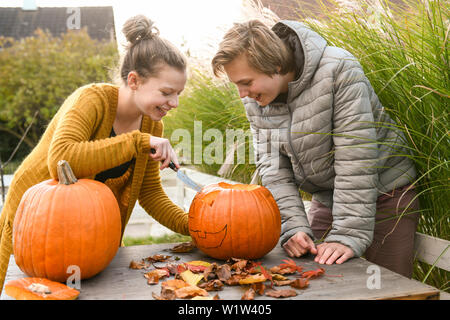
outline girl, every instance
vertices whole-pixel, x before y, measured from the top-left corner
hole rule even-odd
[[[137,16],[130,19],[124,24],[123,31],[129,43],[120,68],[121,86],[101,83],[87,85],[78,89],[68,97],[50,123],[39,143],[16,171],[1,214],[0,223],[0,289],[2,288],[12,249],[12,227],[16,210],[23,194],[30,187],[44,180],[57,177],[56,165],[59,160],[63,159],[69,162],[76,177],[95,179],[105,183],[113,192],[119,204],[122,224],[122,235],[137,199],[147,212],[162,224],[179,233],[188,235],[188,216],[183,210],[171,202],[163,190],[160,181],[159,170],[165,169],[172,160],[179,169],[178,160],[168,140],[162,137],[163,129],[162,118],[172,109],[178,107],[178,98],[186,83],[186,59],[171,43],[159,37],[158,31],[150,20],[143,16]]]
[[[225,35],[211,64],[216,76],[223,72],[236,84],[244,104],[253,135],[257,169],[263,185],[271,191],[278,204],[282,217],[281,244],[289,255],[298,257],[309,252],[316,255],[315,261],[322,264],[342,263],[351,257],[365,255],[367,259],[409,277],[412,271],[414,237],[418,218],[417,214],[407,214],[419,208],[411,182],[416,175],[413,163],[406,157],[398,156],[406,153],[400,146],[403,136],[393,129],[393,122],[385,112],[360,65],[352,55],[343,49],[329,46],[323,38],[299,22],[282,21],[269,28],[257,20],[236,24]],[[311,208],[307,217],[299,192],[299,188],[313,195]],[[313,238],[325,240],[320,244],[315,246]]]

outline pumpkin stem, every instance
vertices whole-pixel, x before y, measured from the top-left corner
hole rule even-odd
[[[73,172],[69,164],[66,160],[59,160],[57,164],[57,168],[59,183],[61,184],[68,185],[76,183],[78,181]]]

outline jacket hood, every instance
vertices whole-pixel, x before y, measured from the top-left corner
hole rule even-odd
[[[318,67],[324,51],[327,45],[326,40],[317,33],[310,29],[300,22],[287,20],[282,20],[273,26],[272,30],[294,50],[295,59],[298,67],[301,73],[298,79],[289,83],[288,101],[292,100],[301,93],[310,81]]]

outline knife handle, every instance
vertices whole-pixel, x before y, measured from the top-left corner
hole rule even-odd
[[[175,164],[172,162],[174,161],[170,161],[169,166],[172,170],[176,171],[179,169],[177,169]],[[151,148],[151,153],[154,154],[156,153],[156,150],[153,148]]]

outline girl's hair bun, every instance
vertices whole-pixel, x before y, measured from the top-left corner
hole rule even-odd
[[[133,46],[142,40],[151,39],[159,35],[159,30],[154,26],[154,22],[145,16],[143,15],[138,15],[128,19],[123,26],[122,31],[126,38]]]
[[[187,62],[185,56],[170,42],[159,36],[159,31],[154,25],[153,21],[143,15],[137,15],[127,20],[123,26],[122,31],[128,41],[125,47],[126,51],[121,59],[119,68],[116,76],[121,79],[123,83],[127,85],[128,81],[128,76],[131,71],[136,71],[139,76],[145,79],[157,76],[162,68],[166,65],[173,67],[185,73]]]

